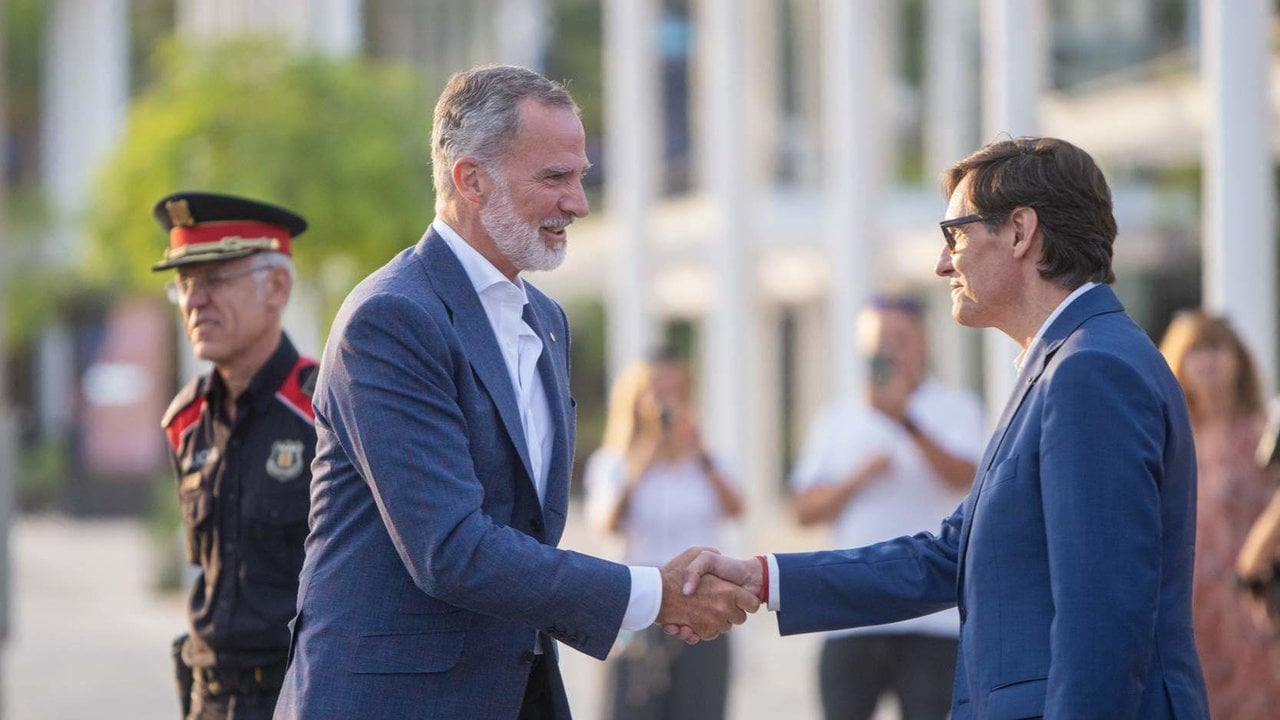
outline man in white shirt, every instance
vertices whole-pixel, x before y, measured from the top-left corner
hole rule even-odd
[[[832,401],[817,417],[792,476],[795,510],[801,524],[830,523],[835,547],[856,547],[932,528],[954,511],[969,490],[983,441],[982,407],[974,392],[946,387],[926,376],[926,336],[919,302],[912,297],[879,296],[858,318],[858,340],[871,365],[865,394]],[[865,720],[872,717],[881,694],[896,696],[905,720],[944,720],[950,708],[959,623],[955,608],[909,620],[830,633],[823,646],[819,665],[820,693],[825,716],[832,720]]]
[[[300,579],[291,662],[276,710],[276,718],[569,718],[569,708],[559,670],[557,641],[603,659],[620,629],[642,629],[657,621],[690,624],[701,637],[715,637],[759,606],[754,594],[725,582],[689,598],[678,591],[682,568],[698,553],[688,551],[663,567],[630,567],[555,548],[565,527],[576,412],[568,391],[569,327],[562,308],[519,276],[523,270],[552,270],[565,256],[568,224],[589,212],[581,181],[588,164],[578,108],[564,87],[524,68],[492,65],[453,76],[436,106],[432,138],[438,216],[422,239],[358,285],[341,307],[326,345],[314,399],[318,440],[306,556]]]
[[[704,551],[688,568],[685,591],[699,587],[699,574],[710,571],[751,588],[767,600],[784,634],[880,624],[958,606],[962,626],[951,718],[1190,719],[1208,719],[1207,696],[1192,631],[1191,590],[1195,544],[1196,460],[1185,399],[1175,378],[1146,333],[1131,320],[1109,285],[1116,280],[1111,266],[1117,230],[1108,183],[1087,152],[1056,138],[1017,138],[991,143],[953,165],[943,178],[949,199],[937,272],[951,287],[953,318],[969,327],[997,327],[1021,346],[1018,381],[979,463],[972,492],[938,530],[849,549],[734,560]]]

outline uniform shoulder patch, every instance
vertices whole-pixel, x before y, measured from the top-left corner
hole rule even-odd
[[[183,437],[194,428],[204,410],[206,403],[203,390],[206,378],[202,377],[190,382],[182,388],[171,402],[162,419],[161,424],[170,445],[174,452],[179,452]]]
[[[305,367],[300,368],[298,372],[299,384],[302,393],[309,397],[313,397],[318,375],[318,365],[313,363]]]
[[[316,361],[305,357],[300,357],[298,361],[276,393],[276,397],[287,407],[304,420],[310,424],[314,424],[315,416],[312,401],[318,367]]]

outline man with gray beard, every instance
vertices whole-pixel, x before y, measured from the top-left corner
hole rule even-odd
[[[603,659],[621,629],[640,630],[656,621],[688,625],[703,639],[713,638],[756,610],[759,598],[733,584],[711,578],[690,598],[680,591],[683,572],[698,550],[687,551],[663,567],[630,567],[555,548],[565,527],[575,428],[575,405],[568,392],[569,328],[562,308],[518,276],[525,270],[552,270],[565,258],[567,225],[589,212],[581,181],[589,164],[577,106],[563,87],[525,68],[492,65],[452,77],[435,108],[432,142],[437,217],[421,241],[359,284],[344,302],[329,336],[314,397],[317,437],[309,536],[301,576],[290,663],[276,711],[276,718],[568,718],[570,713],[557,662],[557,641]]]

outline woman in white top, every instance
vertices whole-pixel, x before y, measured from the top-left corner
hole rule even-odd
[[[704,448],[692,405],[689,373],[683,361],[670,353],[634,364],[621,373],[612,389],[603,445],[589,460],[586,470],[589,516],[598,527],[624,536],[624,563],[661,566],[691,545],[716,546],[723,519],[739,516],[743,509],[742,497],[719,463],[712,459]],[[714,719],[724,717],[729,667],[728,636],[690,646],[665,635],[657,625],[626,637],[612,659],[606,714],[616,720],[674,720],[683,718]]]

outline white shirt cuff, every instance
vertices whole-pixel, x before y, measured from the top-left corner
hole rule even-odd
[[[662,578],[658,568],[649,566],[629,566],[631,577],[630,599],[621,624],[621,629],[631,631],[643,630],[654,623],[660,610],[662,595]]]
[[[767,562],[769,575],[769,590],[767,602],[767,609],[775,612],[780,611],[780,574],[778,564],[774,554],[767,554],[765,557]]]

